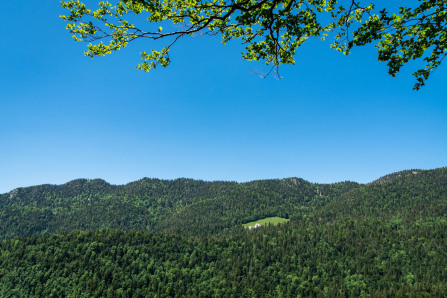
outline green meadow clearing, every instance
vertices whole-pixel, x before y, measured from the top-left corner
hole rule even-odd
[[[244,228],[248,228],[249,226],[253,226],[257,223],[258,223],[262,226],[264,225],[271,224],[276,225],[276,224],[288,222],[291,219],[287,219],[279,217],[269,217],[263,219],[243,224]]]

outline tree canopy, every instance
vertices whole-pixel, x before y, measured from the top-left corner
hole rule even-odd
[[[171,62],[169,54],[172,47],[180,38],[190,36],[221,35],[223,44],[235,39],[240,39],[245,46],[242,57],[247,60],[263,60],[270,68],[266,75],[272,72],[278,73],[279,66],[283,64],[293,64],[297,48],[310,38],[331,39],[330,47],[348,55],[353,47],[373,43],[378,50],[378,60],[386,62],[389,74],[393,76],[410,60],[421,59],[425,65],[414,73],[416,80],[414,89],[418,90],[441,63],[447,53],[447,4],[441,0],[419,0],[417,7],[400,7],[397,13],[388,12],[386,8],[377,9],[373,3],[363,4],[354,0],[349,1],[325,0],[211,0],[205,1],[185,0],[123,0],[112,3],[106,1],[100,2],[94,10],[78,0],[61,1],[62,5],[70,14],[60,16],[68,23],[67,27],[75,40],[89,42],[85,55],[92,57],[105,55],[125,47],[131,42],[138,39],[166,40],[164,48],[141,52],[142,61],[136,68],[146,71],[161,66],[166,67]]]

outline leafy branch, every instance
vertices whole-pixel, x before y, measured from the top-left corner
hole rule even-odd
[[[374,4],[364,6],[354,0],[347,1],[327,0],[211,0],[205,1],[189,0],[185,1],[173,0],[122,0],[112,4],[106,1],[100,2],[96,10],[89,9],[79,0],[61,1],[62,6],[69,11],[69,15],[60,16],[68,23],[67,27],[75,40],[89,42],[85,55],[90,57],[101,56],[126,47],[128,43],[141,38],[154,40],[165,39],[169,42],[160,50],[153,50],[148,55],[145,51],[140,53],[143,60],[136,68],[147,71],[159,65],[166,67],[171,61],[169,57],[170,48],[181,38],[186,36],[221,35],[223,44],[235,39],[240,39],[245,46],[242,57],[247,60],[262,60],[272,67],[267,75],[283,64],[295,64],[294,58],[297,48],[311,37],[318,37],[323,40],[334,33],[331,47],[345,54],[349,54],[353,47],[375,42],[379,52],[379,61],[387,61],[390,74],[394,76],[404,64],[413,59],[421,58],[428,49],[432,54],[423,58],[429,64],[414,74],[417,80],[415,89],[419,89],[432,72],[439,66],[446,54],[446,4],[441,0],[421,0],[420,6],[413,10],[401,6],[399,13],[389,16],[385,9],[373,15]],[[137,26],[128,21],[130,15],[142,15],[147,23],[143,26]],[[346,8],[340,2],[349,4]],[[173,24],[162,27],[167,22]]]

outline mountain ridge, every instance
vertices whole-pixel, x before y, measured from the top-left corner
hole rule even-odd
[[[296,180],[319,185],[328,185],[349,182],[364,185],[380,183],[384,183],[385,181],[396,180],[400,178],[399,175],[403,176],[417,173],[437,170],[442,169],[446,169],[447,167],[439,167],[432,169],[413,169],[403,170],[384,175],[370,182],[362,183],[350,180],[339,181],[327,183],[316,182],[312,182],[302,178],[296,177],[274,178],[258,179],[241,182],[230,180],[207,180],[191,178],[182,177],[171,179],[154,178],[144,177],[140,179],[122,184],[113,184],[101,178],[77,178],[61,184],[46,183],[22,187],[17,187],[4,193],[0,193],[0,195],[8,194],[19,189],[38,187],[45,187],[64,186],[75,185],[83,183],[92,183],[94,182],[113,187],[122,187],[149,181],[173,182],[176,181],[195,181],[207,183],[225,183],[248,184],[263,181]]]
[[[292,178],[257,180],[246,182],[222,181],[207,181],[184,178],[170,179],[145,178],[122,185],[113,185],[101,179],[76,179],[60,185],[46,185],[18,188],[0,196],[0,239],[7,239],[18,236],[43,235],[77,230],[110,228],[194,234],[218,233],[244,223],[272,216],[296,219],[307,217],[317,212],[332,218],[336,209],[340,213],[359,211],[359,206],[373,210],[379,208],[378,202],[395,209],[399,204],[389,202],[390,197],[393,201],[402,200],[402,196],[393,195],[396,191],[413,195],[444,195],[445,190],[447,167],[431,170],[406,170],[386,175],[367,184],[362,184],[349,181],[327,184],[312,183],[301,178]],[[436,189],[432,192],[433,185],[437,185]]]

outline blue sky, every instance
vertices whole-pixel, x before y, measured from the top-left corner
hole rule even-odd
[[[348,180],[367,182],[394,171],[416,168],[428,169],[446,166],[447,138],[447,97],[445,93],[447,78],[447,65],[441,65],[421,91],[412,91],[414,81],[411,74],[420,64],[410,64],[395,78],[389,77],[385,63],[377,62],[377,52],[371,47],[358,48],[348,57],[329,49],[329,43],[313,40],[298,50],[295,66],[281,67],[282,79],[262,79],[252,72],[264,69],[261,63],[248,62],[241,59],[242,46],[236,41],[224,46],[217,37],[182,39],[173,49],[171,66],[148,73],[135,70],[141,50],[149,51],[153,45],[148,42],[138,42],[115,54],[93,59],[83,56],[85,44],[73,42],[59,15],[64,13],[58,1],[28,1],[21,3],[9,1],[2,3],[0,13],[4,30],[0,50],[0,194],[18,187],[48,183],[59,184],[77,178],[101,178],[113,184],[121,184],[147,177],[170,179],[184,177],[208,180],[226,180],[245,181],[270,178],[300,177],[313,182],[334,182]]]

